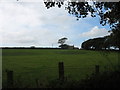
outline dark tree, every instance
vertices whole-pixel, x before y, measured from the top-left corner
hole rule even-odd
[[[69,45],[65,44],[58,46],[61,47],[63,49],[68,49],[69,47]]]
[[[83,49],[89,49],[100,50],[104,50],[102,49],[106,50],[108,48],[109,50],[111,46],[117,47],[113,45],[116,45],[114,44],[113,44],[110,38],[109,37],[111,36],[104,36],[106,37],[95,38],[84,41],[81,46]]]
[[[66,37],[59,39],[58,42],[59,44],[63,45],[67,39]]]
[[[62,38],[58,40],[58,44],[62,44],[58,46],[62,48],[62,49],[66,49],[70,46],[66,44],[65,43],[67,39],[65,36],[64,38]]]

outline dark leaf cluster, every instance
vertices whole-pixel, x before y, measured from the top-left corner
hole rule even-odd
[[[81,46],[83,49],[92,50],[90,49],[97,50],[103,50],[110,49],[110,47],[114,46],[115,48],[120,47],[114,42],[116,41],[111,40],[111,36],[107,36],[103,37],[90,39],[88,40],[83,42]]]

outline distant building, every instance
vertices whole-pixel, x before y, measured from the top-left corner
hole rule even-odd
[[[74,45],[70,46],[72,45],[63,44],[65,45],[62,45],[58,46],[62,48],[60,49],[80,49],[78,47],[74,47]]]
[[[80,49],[78,47],[74,47],[74,45],[72,46],[68,46],[68,49]]]
[[[35,48],[35,46],[31,46],[31,48]]]
[[[74,46],[68,46],[68,49],[74,49]]]
[[[74,47],[74,49],[80,49],[78,47]]]

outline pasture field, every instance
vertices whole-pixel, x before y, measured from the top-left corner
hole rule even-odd
[[[27,85],[31,85],[33,88],[35,85],[35,79],[39,79],[42,82],[47,82],[47,80],[57,79],[58,77],[58,62],[64,62],[65,76],[68,78],[76,80],[80,80],[84,78],[86,78],[87,75],[89,75],[95,71],[94,69],[95,65],[100,65],[100,72],[102,72],[105,70],[114,70],[114,67],[117,66],[118,60],[118,53],[116,52],[97,51],[77,50],[70,50],[52,49],[3,49],[2,52],[2,70],[3,88],[6,84],[6,69],[15,71],[14,72],[14,81],[17,81],[15,82],[22,80],[22,83]]]

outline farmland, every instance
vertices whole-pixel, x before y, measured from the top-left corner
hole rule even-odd
[[[69,78],[76,80],[78,80],[82,79],[86,77],[86,75],[89,75],[95,71],[94,69],[95,65],[100,65],[100,72],[102,72],[106,70],[114,70],[114,67],[117,66],[118,60],[118,53],[116,52],[97,51],[77,50],[70,50],[54,49],[46,50],[48,49],[43,50],[45,49],[3,49],[2,52],[2,62],[3,82],[3,86],[7,85],[6,84],[6,69],[15,71],[14,72],[14,79],[15,81],[19,79],[21,79],[23,84],[31,84],[34,88],[35,84],[35,79],[40,79],[40,80],[45,82],[48,80],[50,80],[58,78],[58,62],[64,62],[65,74],[66,77]]]

